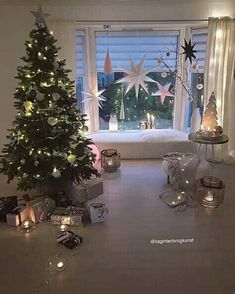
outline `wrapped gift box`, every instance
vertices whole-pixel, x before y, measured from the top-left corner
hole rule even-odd
[[[82,203],[86,203],[87,201],[97,197],[103,194],[103,181],[99,179],[88,180],[83,183],[84,184],[75,185],[73,190],[74,190],[72,194],[72,203],[74,206],[78,206]]]
[[[83,222],[84,214],[81,210],[74,207],[70,207],[66,208],[62,207],[57,207],[54,211],[51,216],[51,221],[53,225],[58,225],[62,224],[72,226],[83,226]]]
[[[107,212],[107,207],[106,209],[105,203],[90,203],[92,204],[88,204],[89,211],[90,215],[90,218],[92,223],[96,223],[103,222],[105,220],[105,216]]]
[[[8,196],[4,197],[0,197],[0,221],[2,221],[6,222],[6,215],[11,212],[11,211],[17,207],[17,196]]]
[[[56,205],[55,206],[55,201],[51,198],[44,196],[39,196],[41,197],[36,197],[35,199],[28,201],[26,201],[26,205],[28,212],[28,216],[30,220],[34,223],[38,223],[38,222],[46,220],[51,214],[54,210]]]
[[[18,206],[10,213],[6,215],[7,223],[9,225],[13,226],[17,226],[21,224],[28,216],[27,209],[25,206]]]

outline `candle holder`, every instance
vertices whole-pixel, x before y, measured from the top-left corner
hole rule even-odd
[[[222,204],[224,199],[225,187],[224,183],[218,178],[210,176],[207,176],[198,181],[197,188],[197,194],[199,203],[204,207],[209,208],[216,208]]]
[[[118,153],[116,149],[105,149],[101,151],[101,167],[105,170],[103,171],[109,172],[113,172],[117,170],[117,168],[119,168],[121,164],[121,158],[120,153]]]

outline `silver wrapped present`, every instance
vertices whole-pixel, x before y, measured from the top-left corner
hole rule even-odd
[[[75,206],[79,206],[79,204],[84,203],[99,196],[103,194],[103,181],[99,179],[94,179],[92,180],[88,180],[83,183],[84,184],[75,185],[72,193],[72,204]]]
[[[63,207],[59,207],[55,209],[51,216],[51,221],[53,225],[60,225],[62,224],[72,226],[78,226],[82,227],[83,225],[83,213],[81,210],[74,207],[70,207],[66,208]]]

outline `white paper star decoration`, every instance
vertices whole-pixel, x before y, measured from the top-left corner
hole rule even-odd
[[[136,64],[131,56],[130,55],[131,70],[129,70],[125,68],[121,68],[121,70],[125,72],[128,75],[115,82],[118,83],[128,83],[128,85],[125,94],[126,94],[130,91],[132,87],[135,87],[135,93],[137,100],[138,98],[139,91],[140,85],[149,95],[145,82],[151,82],[155,83],[155,81],[146,75],[153,70],[152,69],[148,70],[144,70],[144,63],[145,57],[144,55],[139,64]]]
[[[104,89],[97,92],[95,88],[93,89],[89,89],[88,92],[81,92],[87,96],[82,102],[83,103],[87,101],[89,103],[96,103],[101,109],[102,107],[102,102],[108,100],[101,94],[106,90]]]
[[[44,13],[42,9],[41,5],[39,5],[38,11],[31,11],[31,13],[35,16],[36,20],[35,23],[39,25],[43,24],[44,25],[46,26],[46,19],[49,15],[48,13]]]
[[[167,96],[174,97],[174,96],[170,91],[169,93],[169,88],[171,84],[171,82],[164,86],[163,86],[158,82],[156,82],[158,86],[159,90],[155,93],[152,93],[152,96],[160,96],[161,102],[163,104],[165,99]]]

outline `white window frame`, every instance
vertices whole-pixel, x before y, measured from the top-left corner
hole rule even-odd
[[[84,30],[85,38],[85,55],[84,65],[85,71],[84,88],[86,92],[89,88],[98,90],[97,74],[96,63],[96,32],[104,31],[103,25],[108,23],[102,23],[104,24],[94,25],[88,24],[80,25],[76,28],[79,30]],[[112,25],[112,30],[122,31],[124,27],[127,32],[129,30],[133,32],[133,29],[141,31],[141,29],[144,31],[148,29],[150,30],[165,31],[179,31],[179,45],[178,52],[180,52],[180,45],[184,43],[184,39],[188,40],[191,36],[191,32],[192,28],[197,28],[199,24],[174,24],[170,23],[156,24],[147,24],[141,23],[135,24],[126,24],[116,24]],[[176,94],[174,102],[174,110],[173,129],[180,130],[184,131],[184,124],[186,107],[185,106],[188,100],[188,98],[180,82],[176,78]],[[88,126],[91,132],[100,132],[99,119],[99,111],[98,107],[91,107],[92,104],[86,104],[85,102],[84,108],[86,113],[88,117]],[[179,61],[182,65],[185,58],[183,54],[179,54],[178,59],[178,63]],[[186,77],[182,76],[183,80]]]

